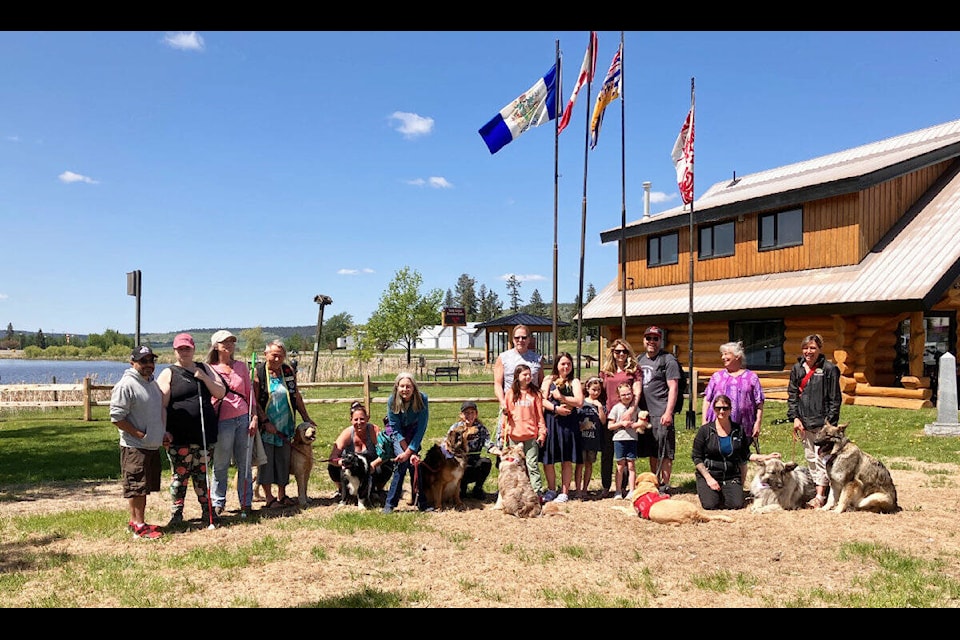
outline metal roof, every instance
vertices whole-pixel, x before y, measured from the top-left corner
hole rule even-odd
[[[872,185],[932,164],[960,156],[960,119],[947,123],[801,162],[716,183],[694,202],[694,223],[700,224],[727,217],[779,207],[785,207],[816,199],[859,191]],[[656,233],[688,225],[689,209],[681,206],[628,223],[624,229],[626,237]],[[601,232],[601,242],[616,242],[621,236],[621,227],[616,227]]]
[[[529,326],[552,326],[553,322],[552,317],[539,316],[525,313],[518,313],[506,316],[476,324],[477,328],[485,328],[493,326],[514,326],[519,324],[523,324]],[[569,326],[569,323],[558,319],[557,324],[558,327]]]
[[[851,313],[858,309],[929,309],[960,275],[960,213],[960,168],[955,165],[903,219],[903,226],[898,225],[857,265],[700,282],[694,284],[694,313],[725,315],[738,311],[774,311],[789,307],[838,307],[836,312]],[[702,198],[716,206],[736,198],[748,198],[822,180],[834,180],[901,163],[904,159],[960,142],[960,120],[798,164],[744,177],[732,191],[722,191],[716,184]],[[652,318],[681,316],[689,313],[689,283],[628,291],[626,295],[626,315]],[[622,297],[615,279],[583,307],[583,320],[611,319],[621,317]],[[690,214],[677,209],[669,215]]]

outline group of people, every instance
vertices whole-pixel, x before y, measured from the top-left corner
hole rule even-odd
[[[161,489],[160,448],[165,450],[171,467],[171,515],[167,527],[182,525],[188,483],[192,484],[201,508],[202,522],[217,527],[226,506],[229,464],[237,465],[237,496],[242,518],[251,512],[253,450],[263,449],[259,477],[268,509],[296,504],[286,493],[290,472],[291,443],[299,418],[313,426],[281,340],[271,342],[253,371],[234,357],[237,339],[230,331],[215,332],[205,361],[195,359],[195,340],[184,332],[173,339],[176,362],[155,376],[156,356],[148,345],[134,348],[130,367],[111,391],[110,416],[120,435],[120,460],[123,490],[129,509],[129,528],[136,538],[156,539],[163,536],[163,528],[145,522],[146,495]],[[626,339],[613,339],[598,374],[583,383],[574,374],[573,356],[565,351],[556,355],[551,372],[545,373],[526,324],[513,329],[513,348],[501,353],[494,364],[494,388],[500,407],[494,436],[479,419],[476,402],[463,402],[458,419],[449,429],[476,424],[461,489],[461,496],[486,497],[483,486],[494,464],[482,452],[518,443],[523,449],[532,485],[544,502],[586,497],[599,453],[601,497],[625,498],[635,487],[637,459],[647,458],[664,491],[669,491],[676,446],[675,409],[683,403],[679,395],[680,366],[675,356],[662,349],[663,332],[654,325],[644,331],[644,352],[638,357]],[[757,374],[744,367],[742,343],[729,341],[720,347],[722,367],[711,376],[704,393],[703,421],[691,446],[698,496],[704,509],[736,509],[744,507],[747,463],[780,455],[758,453],[765,396]],[[372,468],[375,488],[386,491],[383,512],[389,514],[398,507],[407,476],[419,510],[430,512],[417,470],[429,419],[429,398],[419,390],[414,374],[402,371],[395,379],[382,428],[370,423],[368,409],[357,401],[350,408],[350,424],[334,441],[328,466],[331,481],[339,485],[341,452],[376,453]],[[824,506],[829,481],[814,444],[815,433],[827,421],[837,424],[842,399],[838,368],[822,354],[823,338],[815,334],[803,338],[800,356],[791,371],[788,389],[788,415],[818,487],[809,507]]]
[[[281,340],[270,342],[264,351],[265,361],[251,372],[245,363],[234,358],[237,338],[226,329],[213,333],[206,360],[196,360],[196,346],[192,335],[183,332],[174,338],[175,363],[154,376],[157,357],[149,346],[136,346],[131,353],[131,365],[111,391],[110,417],[120,434],[120,460],[123,492],[130,512],[129,528],[137,539],[156,539],[163,536],[163,527],[145,522],[146,496],[161,489],[161,448],[165,449],[171,469],[171,513],[167,528],[182,527],[188,483],[192,485],[201,509],[201,522],[216,528],[225,509],[230,462],[237,466],[237,491],[242,517],[249,515],[253,495],[252,464],[255,445],[261,443],[265,459],[258,476],[266,497],[266,508],[294,504],[285,492],[289,479],[291,448],[298,413],[303,421],[313,425],[297,386],[295,372],[285,363],[286,351]]]

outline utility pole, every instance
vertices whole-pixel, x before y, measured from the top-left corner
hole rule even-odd
[[[311,370],[311,382],[316,382],[316,377],[318,365],[318,360],[322,328],[324,307],[333,303],[333,299],[328,296],[320,294],[314,297],[314,302],[319,305],[318,317],[316,335],[316,340],[314,345],[313,362]]]

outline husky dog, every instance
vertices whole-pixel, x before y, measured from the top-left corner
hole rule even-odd
[[[785,462],[777,458],[771,458],[764,461],[758,461],[754,463],[757,467],[757,472],[751,484],[750,492],[754,499],[751,511],[758,513],[766,513],[771,511],[803,509],[816,493],[816,487],[809,469],[806,465],[798,466],[796,462]]]
[[[848,424],[833,425],[828,422],[815,434],[814,443],[818,449],[818,454],[825,464],[830,483],[830,496],[822,509],[837,512],[863,510],[881,513],[892,513],[900,511],[897,501],[897,492],[890,473],[882,462],[862,450],[844,434]]]
[[[348,496],[351,496],[356,499],[358,508],[367,509],[370,502],[373,485],[372,472],[370,466],[375,453],[371,452],[365,453],[358,453],[351,451],[343,451],[341,455],[340,505],[346,505]]]

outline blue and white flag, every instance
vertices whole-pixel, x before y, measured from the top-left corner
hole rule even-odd
[[[528,90],[506,106],[478,131],[492,154],[517,138],[528,129],[555,119],[557,115],[557,66],[556,64]]]

